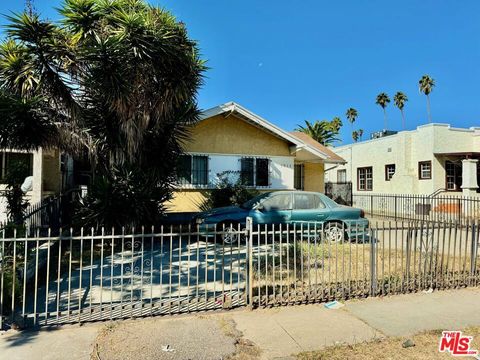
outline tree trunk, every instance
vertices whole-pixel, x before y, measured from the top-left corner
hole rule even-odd
[[[425,95],[427,96],[427,110],[429,122],[430,124],[432,121],[431,117],[430,104],[429,95]]]
[[[387,130],[387,119],[386,108],[383,108],[384,114],[384,130]]]
[[[401,112],[402,116],[402,122],[403,130],[407,129],[406,128],[406,122],[404,112],[402,108]]]

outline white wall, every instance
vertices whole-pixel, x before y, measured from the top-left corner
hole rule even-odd
[[[294,157],[270,156],[260,156],[248,156],[251,157],[266,158],[270,159],[269,177],[271,185],[267,188],[276,190],[287,189],[293,189],[294,185]],[[209,158],[208,169],[209,167],[209,177],[208,181],[210,187],[215,186],[219,180],[218,174],[224,173],[226,171],[235,171],[239,172],[241,169],[241,164],[240,160],[244,156],[238,155],[208,154],[202,153],[202,155],[207,155]],[[230,179],[232,181],[236,181],[237,177],[231,174]]]
[[[369,194],[369,191],[357,191],[357,168],[373,166],[373,193],[421,194],[431,194],[437,190],[445,187],[445,180],[444,157],[436,154],[447,153],[480,152],[480,128],[464,129],[453,128],[445,124],[427,124],[419,127],[412,131],[402,131],[397,134],[378,139],[369,140],[332,149],[347,161],[347,164],[326,172],[325,177],[326,181],[337,182],[337,170],[346,168],[347,180],[353,182],[353,192]],[[418,180],[418,165],[419,161],[432,161],[432,180]],[[386,164],[396,164],[396,173],[390,181],[385,181],[385,168]]]

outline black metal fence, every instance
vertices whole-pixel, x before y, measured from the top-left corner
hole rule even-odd
[[[412,220],[425,221],[448,222],[463,224],[480,219],[480,196],[476,197],[474,196],[468,197],[464,196],[444,195],[431,196],[425,195],[391,194],[353,194],[353,206],[363,209],[369,216],[378,218],[398,220]]]

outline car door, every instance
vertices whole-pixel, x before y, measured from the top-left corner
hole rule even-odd
[[[259,224],[274,224],[287,223],[291,222],[292,204],[292,193],[288,192],[283,193],[276,193],[268,197],[260,203],[260,206],[253,212],[252,216],[254,223]]]
[[[295,193],[293,197],[294,203],[291,218],[291,222],[320,222],[325,221],[329,217],[330,213],[330,209],[326,206],[318,195],[311,193]]]

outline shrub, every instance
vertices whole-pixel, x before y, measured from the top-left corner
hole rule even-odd
[[[220,180],[217,187],[207,192],[205,201],[200,206],[201,211],[207,211],[214,208],[229,206],[238,206],[258,195],[259,195],[259,192],[246,186],[239,180],[232,183],[229,179],[220,175]]]

